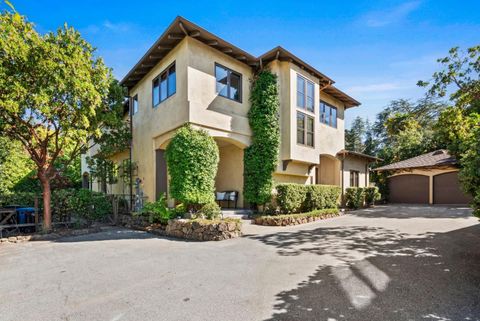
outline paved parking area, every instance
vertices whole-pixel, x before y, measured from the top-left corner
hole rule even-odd
[[[413,206],[382,206],[353,212],[340,217],[296,227],[265,227],[245,225],[243,238],[219,242],[189,242],[157,237],[144,232],[116,229],[96,234],[67,238],[54,242],[35,242],[0,245],[0,321],[107,320],[330,320],[480,320],[480,226],[468,209]]]

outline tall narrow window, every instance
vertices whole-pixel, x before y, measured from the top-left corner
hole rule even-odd
[[[324,124],[328,125],[332,127],[337,128],[337,108],[330,105],[322,101],[320,103],[320,122]]]
[[[152,85],[152,104],[155,108],[157,105],[176,93],[176,74],[175,63],[170,66],[157,77],[153,80]]]
[[[351,170],[350,173],[350,187],[358,187],[359,185],[359,172],[357,171]]]
[[[215,64],[216,90],[219,95],[236,101],[241,102],[242,86],[242,78],[241,74],[234,71],[218,64]]]
[[[138,105],[138,95],[135,95],[132,100],[132,115],[136,114],[138,111],[139,106]]]
[[[297,107],[307,110],[314,113],[314,83],[310,81],[299,75],[297,75]]]
[[[313,147],[314,145],[314,118],[300,112],[297,112],[297,144],[305,145]]]

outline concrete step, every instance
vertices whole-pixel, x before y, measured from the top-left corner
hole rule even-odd
[[[248,217],[252,212],[251,210],[245,209],[222,209],[222,214],[224,218],[229,217],[233,218],[248,219]]]

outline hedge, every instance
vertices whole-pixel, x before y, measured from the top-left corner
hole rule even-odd
[[[214,140],[206,131],[193,129],[191,125],[187,124],[179,129],[177,131],[167,147],[165,155],[167,163],[170,180],[170,189],[171,197],[184,204],[188,207],[195,207],[197,210],[201,205],[214,202],[215,178],[217,171],[219,159],[219,152],[217,144]]]
[[[311,222],[318,220],[323,219],[334,217],[340,215],[338,208],[331,208],[329,209],[324,209],[312,211],[304,213],[292,214],[276,215],[256,216],[253,218],[253,222],[258,225],[281,226],[296,225]]]
[[[324,185],[307,185],[288,183],[286,184],[279,184],[275,187],[277,192],[276,199],[277,203],[282,213],[291,213],[308,212],[320,209],[333,208],[337,208],[339,199],[341,192],[341,188],[338,186]]]
[[[363,207],[363,206],[365,202],[365,189],[360,187],[350,187],[346,189],[345,197],[346,205],[348,208],[357,209]]]

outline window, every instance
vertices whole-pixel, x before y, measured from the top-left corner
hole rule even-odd
[[[358,187],[359,185],[359,172],[357,171],[351,170],[350,173],[350,187]]]
[[[232,70],[222,66],[218,64],[215,64],[216,88],[216,90],[219,95],[236,101],[241,102],[242,86],[242,75]]]
[[[176,93],[176,74],[175,63],[174,63],[153,80],[152,85],[152,104],[155,108],[157,105]]]
[[[306,115],[306,114],[297,111],[297,144],[305,145],[313,147],[314,145],[314,118]]]
[[[133,98],[132,103],[133,107],[132,105],[132,115],[136,114],[138,111],[138,95],[135,95]]]
[[[335,128],[337,128],[337,108],[330,105],[322,101],[320,103],[320,122]]]
[[[299,75],[297,75],[297,106],[300,108],[305,109],[309,111],[314,112],[314,83],[310,81]]]

